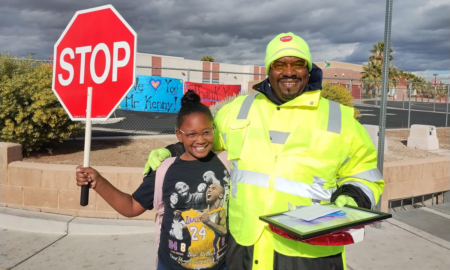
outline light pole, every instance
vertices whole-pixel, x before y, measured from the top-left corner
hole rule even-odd
[[[437,89],[437,76],[440,75],[436,73],[432,75],[435,77],[434,87],[435,86],[434,101],[434,112],[435,110],[436,99]]]

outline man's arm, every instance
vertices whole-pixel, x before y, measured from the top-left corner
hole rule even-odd
[[[166,146],[166,150],[167,149],[170,151],[171,155],[171,157],[180,156],[185,152],[184,145],[181,143],[180,142]]]
[[[145,175],[149,174],[153,171],[156,171],[157,168],[160,167],[162,162],[167,158],[182,155],[185,151],[184,147],[182,143],[177,143],[166,146],[165,148],[163,148],[155,149],[150,152],[148,159],[145,165],[144,166],[143,175]]]
[[[377,152],[366,131],[362,125],[356,122],[356,133],[352,143],[350,151],[345,164],[342,165],[338,172],[338,188],[332,196],[331,201],[335,201],[340,195],[346,195],[354,199],[359,207],[372,208],[376,205],[384,188],[385,183],[380,172],[377,168]]]

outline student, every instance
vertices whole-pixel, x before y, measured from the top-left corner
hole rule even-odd
[[[226,198],[228,198],[228,180],[229,174],[227,168],[218,156],[212,152],[215,129],[213,123],[213,117],[209,109],[204,104],[200,103],[200,97],[192,91],[188,91],[181,100],[182,105],[177,117],[176,135],[186,151],[181,156],[170,159],[161,168],[145,177],[143,183],[132,195],[121,192],[92,168],[77,167],[76,177],[77,185],[81,186],[86,185],[93,189],[120,214],[127,217],[133,217],[141,214],[146,210],[163,205],[164,216],[162,217],[160,238],[158,250],[158,270],[187,269],[207,269],[216,270],[227,269],[225,265],[225,254],[229,235],[227,224]],[[164,172],[164,176],[157,175],[160,171]],[[157,198],[163,194],[159,204]]]

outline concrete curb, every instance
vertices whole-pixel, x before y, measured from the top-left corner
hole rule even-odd
[[[37,232],[46,233],[63,234],[67,234],[67,225],[74,217],[53,214],[47,213],[36,212],[10,208],[0,207],[0,228],[11,229],[16,230]]]
[[[42,233],[48,233],[66,235],[114,235],[137,234],[155,233],[155,225],[153,221],[135,220],[102,219],[96,218],[85,218],[46,213],[15,209],[4,207],[0,207],[0,228],[6,229]]]
[[[426,232],[420,230],[405,223],[399,221],[392,218],[387,221],[389,223],[393,225],[403,229],[426,240],[438,245],[449,250],[450,250],[450,242],[447,241],[430,234]]]

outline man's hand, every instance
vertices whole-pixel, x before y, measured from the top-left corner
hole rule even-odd
[[[150,172],[150,168],[154,171],[159,167],[161,166],[161,162],[163,161],[167,158],[171,157],[171,154],[169,150],[165,148],[160,148],[152,151],[149,155],[147,163],[146,163],[144,168],[143,175],[145,175],[149,173]]]
[[[103,177],[94,169],[90,167],[86,167],[86,168],[81,165],[79,165],[76,169],[76,181],[78,186],[82,186],[89,185],[90,188],[95,189],[98,183],[98,182],[103,180]]]
[[[353,198],[350,197],[345,195],[341,195],[335,200],[334,204],[340,208],[346,205],[358,207],[357,203],[355,202]]]

